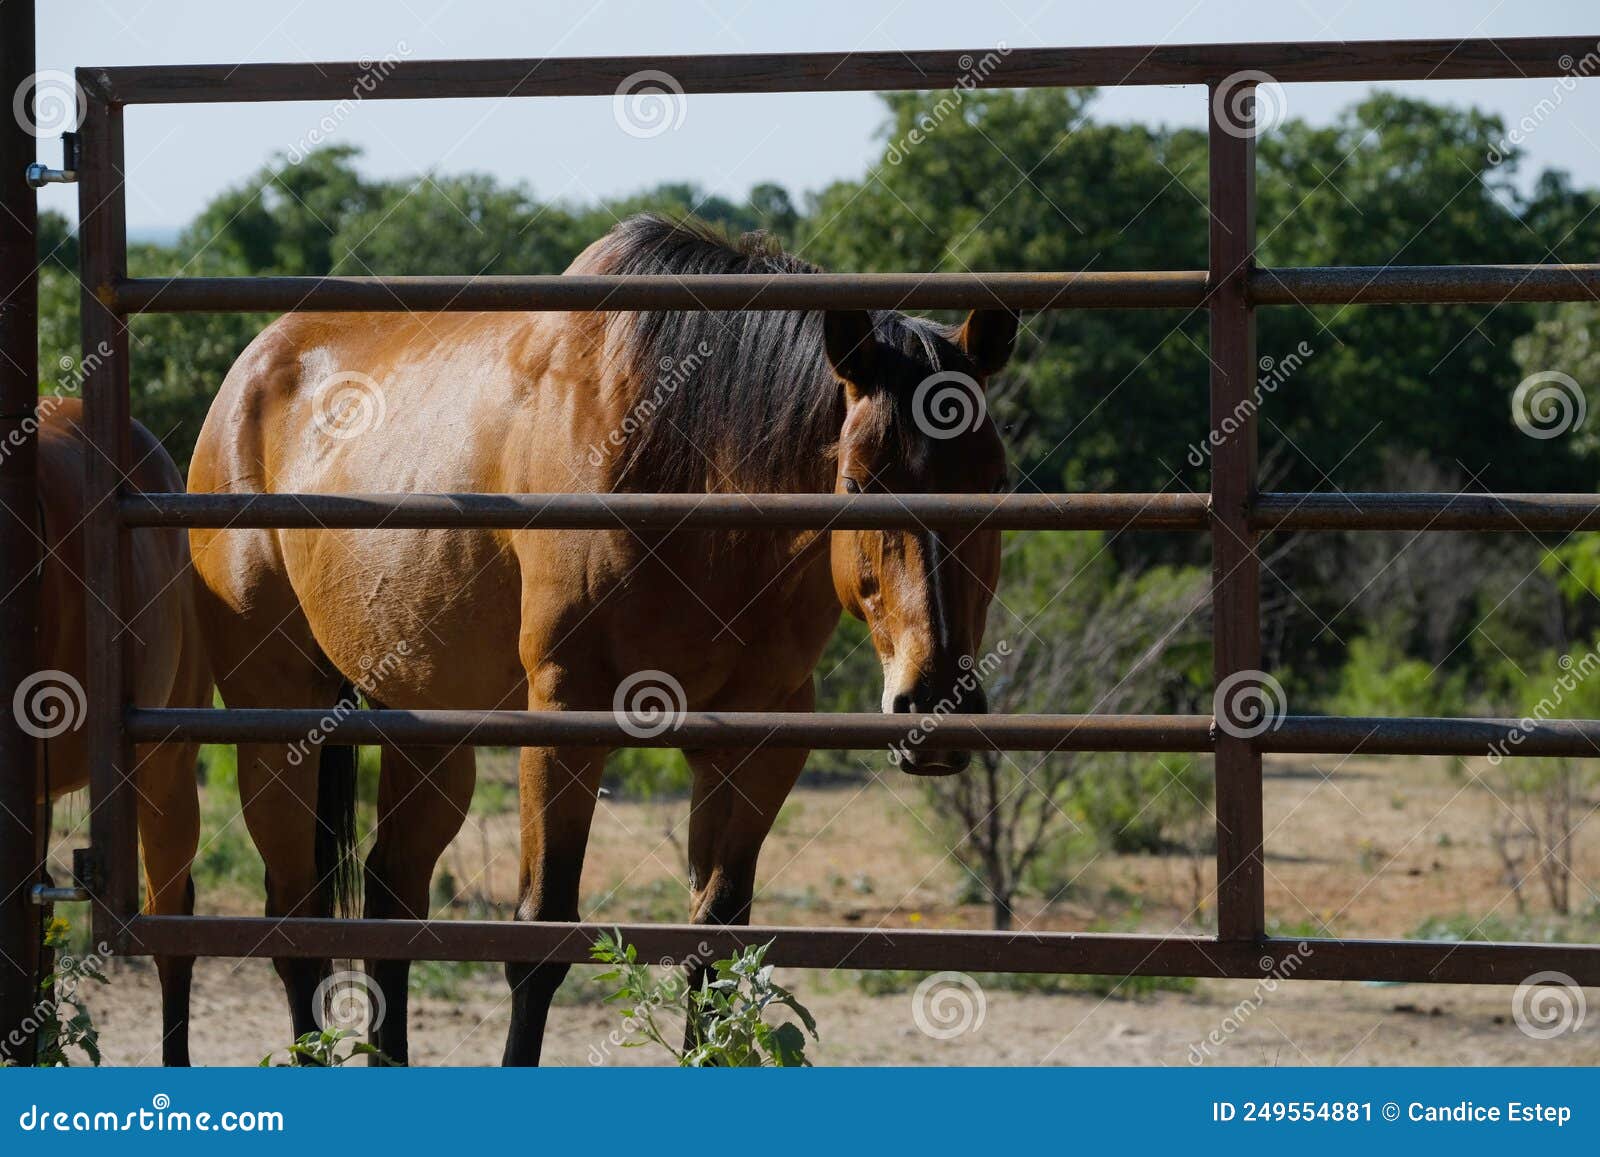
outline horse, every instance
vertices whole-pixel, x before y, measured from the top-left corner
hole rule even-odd
[[[37,410],[40,519],[41,670],[22,702],[42,748],[36,801],[46,814],[49,802],[88,784],[89,762],[83,723],[83,687],[89,661],[85,628],[83,525],[91,509],[86,496],[86,463],[95,452],[84,432],[80,399],[42,398]],[[127,574],[133,610],[124,627],[132,648],[133,702],[141,707],[210,707],[213,688],[195,606],[188,540],[182,529],[148,529],[132,536]],[[197,743],[136,744],[137,821],[145,879],[144,911],[148,914],[193,915],[195,898],[191,869],[199,838]],[[167,1066],[189,1065],[188,1017],[194,957],[156,957],[162,1000],[162,1060]],[[137,421],[132,423],[132,463],[125,480],[133,489],[161,492],[181,491],[184,478],[159,441]]]
[[[188,483],[194,492],[990,492],[1006,485],[1006,450],[982,403],[984,383],[1008,361],[1019,322],[1013,311],[981,309],[954,326],[883,310],[287,314],[260,333],[227,374],[198,440]],[[356,682],[374,707],[620,711],[632,691],[666,693],[678,710],[810,711],[814,669],[843,609],[864,620],[883,667],[885,712],[985,711],[968,675],[999,574],[999,532],[801,530],[637,532],[620,526],[598,530],[194,529],[191,539],[212,660],[228,706],[326,708]],[[692,921],[748,924],[759,850],[808,753],[762,747],[684,750],[693,775],[688,843]],[[425,918],[434,866],[465,818],[476,777],[471,747],[382,744],[375,838],[364,865],[366,917]],[[519,764],[520,870],[516,920],[578,920],[580,875],[607,747],[523,747]],[[251,743],[238,748],[245,818],[267,864],[269,915],[326,915],[325,875],[341,857],[315,857],[319,775],[351,761],[327,746]],[[576,257],[567,274],[816,273],[763,233],[731,240],[703,223],[642,215],[623,221]],[[538,1064],[549,1005],[569,966],[541,960],[507,964],[513,1002],[504,1063]],[[388,1002],[373,1042],[394,1061],[406,1061],[406,961],[368,961],[368,976]],[[312,1022],[314,989],[328,962],[277,961],[297,1032]],[[970,391],[971,422],[928,432],[928,380]],[[955,774],[969,757],[923,745],[907,751],[899,766],[916,774]]]

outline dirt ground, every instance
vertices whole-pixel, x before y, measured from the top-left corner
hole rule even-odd
[[[1511,1021],[1511,990],[1486,986],[1419,985],[1389,988],[1307,982],[1279,987],[1223,1045],[1200,1051],[1226,1015],[1255,996],[1253,982],[1202,982],[1195,993],[1163,993],[1132,1000],[1077,994],[986,993],[984,1018],[973,1030],[944,1041],[927,1036],[914,1022],[912,992],[870,997],[840,982],[819,986],[815,975],[791,972],[781,979],[798,988],[819,1022],[822,1041],[812,1049],[814,1063],[825,1065],[1186,1065],[1198,1063],[1232,1065],[1600,1065],[1600,1031],[1592,1027],[1549,1041],[1529,1039]],[[267,962],[202,961],[195,987],[193,1057],[196,1064],[255,1065],[272,1044],[286,1042],[290,1031],[276,977]],[[486,980],[452,1000],[412,997],[412,1063],[457,1066],[498,1064],[509,1017],[502,984]],[[159,994],[151,966],[118,971],[112,992],[94,1002],[107,1065],[159,1063]],[[608,1039],[620,1023],[615,1008],[591,1004],[553,1009],[545,1045],[546,1064],[663,1064],[660,1050],[616,1048]]]
[[[968,1029],[947,1040],[925,1034],[913,1013],[915,975],[892,985],[863,985],[858,974],[789,971],[781,976],[816,1013],[823,1040],[812,1050],[817,1064],[1021,1065],[1600,1064],[1600,1007],[1575,1031],[1542,1041],[1523,1034],[1512,1018],[1512,989],[1502,987],[1290,982],[1264,994],[1255,982],[1201,981],[1189,991],[1118,993],[1017,991],[986,977]],[[1432,925],[1455,937],[1501,920],[1536,929],[1549,907],[1537,874],[1522,887],[1523,917],[1488,833],[1499,802],[1451,759],[1294,759],[1272,760],[1267,779],[1268,912],[1283,934],[1409,937]],[[898,776],[847,787],[796,791],[765,850],[755,913],[761,923],[982,928],[989,914],[930,831],[917,784]],[[1017,910],[1022,928],[1210,932],[1211,863],[1206,856],[1104,856],[1074,865],[1070,883],[1052,904],[1033,899]],[[583,886],[585,915],[600,920],[682,920],[686,901],[682,849],[685,802],[627,803],[606,798],[597,815]],[[509,1018],[503,982],[493,971],[419,966],[411,1000],[413,1064],[496,1064]],[[268,962],[201,961],[194,991],[193,1059],[200,1064],[254,1064],[289,1037],[281,990]],[[515,816],[508,761],[485,759],[476,813],[441,864],[438,915],[508,912],[516,877]],[[151,1064],[159,1055],[159,993],[148,962],[117,963],[110,988],[89,992],[107,1064]],[[610,1038],[621,1021],[615,1007],[596,1003],[589,969],[576,969],[550,1018],[547,1064],[661,1064],[659,1051],[617,1048]],[[1600,878],[1600,820],[1590,819],[1574,842],[1574,909],[1600,913],[1596,892],[1582,881]],[[224,892],[200,898],[201,911],[258,912],[259,899]]]

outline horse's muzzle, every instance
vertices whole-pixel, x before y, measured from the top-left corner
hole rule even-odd
[[[915,749],[901,752],[898,762],[900,769],[908,774],[920,777],[943,777],[959,774],[970,765],[972,753],[964,750],[950,751],[925,751]]]
[[[921,726],[913,728],[908,740],[892,749],[893,762],[907,774],[923,777],[939,777],[959,774],[972,763],[972,752],[965,750],[942,749],[937,744],[937,730],[944,719],[951,716],[987,713],[987,702],[980,688],[975,688],[965,696],[957,711],[949,711],[948,706],[954,696],[939,700],[931,695],[898,694],[890,702],[890,714],[921,716]]]

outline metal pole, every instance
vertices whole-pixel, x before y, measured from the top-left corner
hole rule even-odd
[[[40,554],[34,528],[37,518],[37,464],[34,415],[37,393],[36,195],[25,180],[25,166],[35,159],[35,143],[24,118],[0,114],[0,508],[0,651],[0,1056],[23,1065],[34,1062],[34,1036],[21,1030],[35,1003],[34,965],[38,948],[38,929],[29,891],[37,873],[35,821],[38,741],[22,728],[22,717],[13,706],[20,685],[37,667],[38,587],[34,576]],[[0,90],[7,98],[26,89],[35,70],[35,26],[33,0],[0,0]]]
[[[1215,767],[1218,838],[1218,928],[1221,939],[1254,940],[1265,934],[1261,760],[1244,728],[1229,725],[1227,688],[1257,680],[1261,665],[1258,539],[1249,519],[1258,486],[1254,386],[1256,376],[1255,319],[1247,294],[1255,247],[1255,132],[1253,85],[1229,87],[1226,83],[1209,87],[1209,141],[1210,411],[1213,434],[1232,429],[1216,446],[1212,455],[1214,677],[1218,686]]]
[[[126,244],[122,106],[103,101],[91,88],[92,77],[80,72],[78,79],[90,92],[81,132],[79,192],[82,333],[86,432],[95,452],[88,455],[87,501],[89,513],[85,520],[86,640],[89,654],[86,725],[90,768],[91,846],[85,883],[94,897],[93,919],[95,939],[117,950],[124,944],[126,923],[138,913],[137,800],[131,779],[136,769],[133,747],[124,728],[123,712],[131,703],[131,635],[126,628],[125,576],[129,573],[129,545],[118,503],[130,457],[129,346],[126,318],[105,303],[111,284],[126,274]]]

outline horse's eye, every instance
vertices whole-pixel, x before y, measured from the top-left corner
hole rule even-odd
[[[843,480],[843,486],[846,493],[854,495],[861,493],[861,488],[858,482],[848,477]]]

